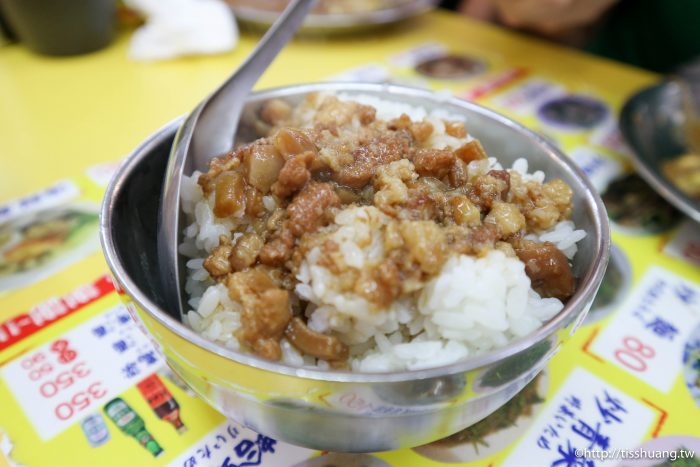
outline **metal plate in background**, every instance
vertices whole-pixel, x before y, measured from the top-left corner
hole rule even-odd
[[[700,201],[692,199],[663,176],[661,167],[663,163],[688,152],[685,134],[685,119],[682,109],[682,92],[678,85],[671,81],[667,81],[644,89],[633,96],[627,101],[620,115],[620,129],[632,151],[634,164],[639,174],[656,191],[669,202],[696,221],[700,223]]]
[[[300,32],[308,34],[334,34],[358,32],[369,30],[382,25],[393,23],[417,16],[433,9],[437,6],[440,0],[402,0],[387,8],[349,13],[331,13],[327,14],[313,13],[308,16]],[[245,2],[234,0],[227,0],[239,22],[257,29],[264,29],[270,26],[278,16],[280,12],[257,8],[240,4]]]

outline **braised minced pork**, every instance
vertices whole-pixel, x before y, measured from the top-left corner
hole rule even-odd
[[[552,244],[523,240],[526,233],[548,229],[571,215],[572,191],[561,179],[542,183],[526,180],[513,170],[490,170],[486,152],[478,140],[466,140],[467,132],[463,122],[444,122],[444,134],[463,139],[458,147],[431,148],[429,141],[435,130],[429,121],[413,121],[406,115],[388,122],[377,118],[373,107],[334,98],[311,95],[308,102],[316,106],[310,123],[283,101],[274,100],[264,104],[259,114],[270,135],[213,160],[208,171],[198,179],[206,198],[213,199],[213,212],[218,218],[247,218],[240,231],[235,231],[232,240],[224,236],[203,263],[212,278],[227,285],[230,297],[243,306],[241,326],[236,335],[245,348],[273,361],[281,358],[280,340],[284,337],[302,353],[340,364],[348,357],[348,347],[335,336],[321,334],[307,328],[304,307],[294,296],[295,277],[305,254],[318,245],[323,253],[321,263],[339,277],[346,290],[359,294],[380,311],[439,272],[450,255],[463,254],[481,256],[495,248],[522,260],[535,290],[543,296],[567,300],[574,292],[575,282],[568,259]],[[385,257],[361,271],[343,266],[338,246],[331,238],[335,214],[350,206],[374,206],[386,217],[380,233]]]

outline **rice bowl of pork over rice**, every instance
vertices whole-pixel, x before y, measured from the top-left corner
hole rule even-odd
[[[257,355],[263,359],[293,367],[365,373],[401,372],[453,364],[500,348],[537,330],[562,310],[581,282],[574,272],[578,244],[587,234],[571,221],[574,195],[568,183],[537,170],[529,171],[527,158],[503,166],[496,154],[487,154],[479,140],[471,136],[464,116],[440,109],[383,99],[373,94],[326,92],[312,93],[296,105],[274,98],[263,103],[259,113],[264,136],[211,161],[208,171],[184,178],[180,196],[186,223],[179,251],[186,259],[186,324],[203,337],[233,351]]]

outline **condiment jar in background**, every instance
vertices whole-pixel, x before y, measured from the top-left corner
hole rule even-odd
[[[180,406],[171,393],[156,374],[154,373],[137,384],[139,390],[157,416],[161,419],[173,425],[177,432],[181,434],[187,431],[187,428],[182,421],[180,417]]]
[[[116,19],[116,0],[0,0],[0,11],[11,29],[22,43],[35,52],[48,55],[73,55],[91,52],[102,48],[109,44],[114,36]]]

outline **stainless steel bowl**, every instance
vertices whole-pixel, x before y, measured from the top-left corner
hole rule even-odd
[[[301,29],[301,33],[314,34],[339,34],[365,31],[420,15],[436,7],[439,0],[401,0],[387,7],[373,10],[342,13],[329,13],[325,14],[313,12],[309,14]],[[261,8],[240,4],[233,0],[228,1],[237,19],[245,24],[261,30],[270,26],[281,13]]]
[[[641,177],[658,193],[674,206],[696,221],[700,223],[700,201],[693,199],[679,189],[663,175],[661,167],[663,163],[688,152],[688,144],[686,140],[686,117],[683,110],[683,93],[676,81],[665,81],[639,91],[626,102],[620,114],[620,128],[622,133],[632,150],[634,165]]]
[[[441,109],[466,116],[469,131],[481,140],[487,151],[507,164],[522,156],[528,158],[532,170],[544,170],[549,178],[563,178],[574,190],[573,221],[587,232],[574,261],[574,274],[579,278],[577,292],[558,315],[535,332],[500,349],[447,366],[417,371],[369,374],[296,368],[226,349],[201,337],[181,323],[175,311],[163,306],[173,289],[159,283],[156,243],[156,218],[165,164],[179,119],[156,132],[128,157],[108,187],[102,210],[101,237],[105,255],[131,313],[142,323],[171,366],[201,397],[227,416],[262,433],[290,443],[323,450],[362,452],[387,450],[419,445],[447,436],[484,418],[510,399],[534,377],[583,320],[601,283],[608,259],[610,242],[607,215],[600,199],[584,175],[566,156],[538,135],[500,115],[472,103],[419,89],[373,84],[324,83],[283,88],[256,93],[248,100],[246,116],[254,115],[263,101],[274,97],[297,101],[311,91],[339,91],[377,95],[394,101]],[[251,123],[244,120],[240,135],[250,134]]]

